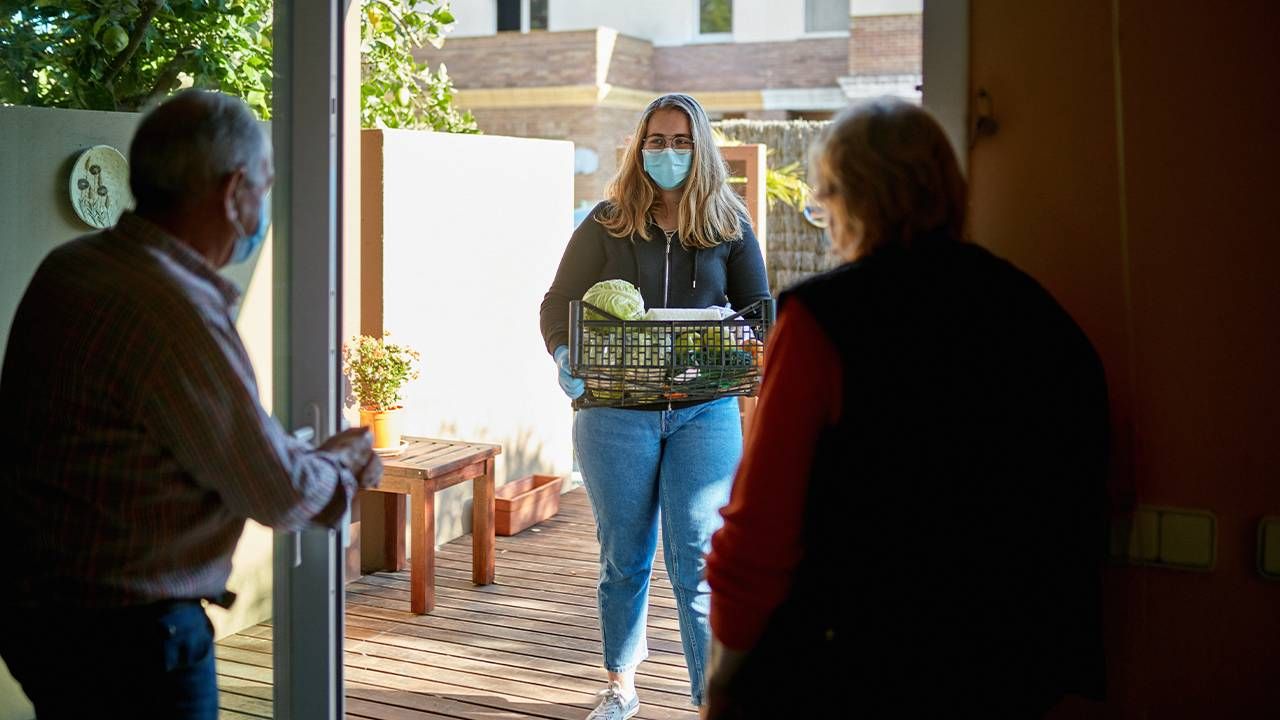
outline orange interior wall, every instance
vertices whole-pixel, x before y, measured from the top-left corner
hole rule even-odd
[[[1280,235],[1274,215],[1280,154],[1276,114],[1280,109],[1280,53],[1274,39],[1280,23],[1280,2],[1245,0],[1229,3],[1171,3],[1160,0],[1076,0],[1071,3],[971,0],[971,90],[986,89],[993,99],[1000,130],[970,151],[972,235],[1036,276],[1065,304],[1093,339],[1108,368],[1117,453],[1112,501],[1207,509],[1218,518],[1218,560],[1208,574],[1126,566],[1110,568],[1106,580],[1110,698],[1104,707],[1074,701],[1059,708],[1058,717],[1257,717],[1280,711],[1280,588],[1256,572],[1256,531],[1260,516],[1280,513]]]

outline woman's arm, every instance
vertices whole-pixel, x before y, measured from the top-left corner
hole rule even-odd
[[[837,351],[806,307],[793,298],[780,314],[767,346],[764,377],[757,408],[728,506],[722,512],[726,525],[714,535],[707,563],[707,577],[712,589],[710,619],[716,647],[707,675],[709,701],[726,687],[744,652],[754,647],[771,615],[788,595],[793,574],[803,554],[802,531],[809,476],[821,430],[839,419],[842,392],[841,363]]]
[[[598,205],[573,233],[562,257],[555,277],[541,304],[540,311],[540,325],[547,351],[553,354],[556,347],[568,344],[568,307],[571,300],[581,299],[586,290],[600,279],[599,274],[605,262],[603,239],[604,230],[594,219],[595,213],[600,209]]]
[[[762,252],[749,220],[744,216],[741,222],[742,239],[731,242],[726,268],[726,293],[734,310],[742,310],[754,302],[771,297]]]

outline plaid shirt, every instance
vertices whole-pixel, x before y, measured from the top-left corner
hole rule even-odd
[[[115,228],[64,244],[43,261],[17,309],[0,378],[0,520],[9,589],[0,603],[16,606],[116,607],[163,600],[217,596],[225,589],[234,549],[247,517],[278,529],[298,529],[314,518],[328,524],[340,517],[357,485],[352,470],[331,454],[311,449],[288,436],[259,404],[253,369],[233,323],[232,309],[240,294],[196,252],[136,215],[125,214]]]

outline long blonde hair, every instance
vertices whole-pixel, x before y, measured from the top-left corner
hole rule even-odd
[[[607,187],[605,194],[609,202],[597,215],[597,220],[614,237],[638,236],[650,241],[649,219],[653,209],[661,206],[662,198],[659,188],[644,170],[642,148],[650,118],[658,110],[673,108],[681,111],[689,118],[694,142],[692,167],[685,183],[677,214],[677,229],[682,244],[689,248],[711,248],[726,240],[739,239],[742,235],[741,223],[747,214],[743,201],[727,184],[727,167],[717,147],[707,115],[697,101],[685,94],[667,94],[652,101],[641,115],[616,174]]]

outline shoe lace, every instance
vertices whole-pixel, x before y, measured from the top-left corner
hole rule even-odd
[[[621,691],[621,686],[618,682],[613,682],[606,688],[598,692],[597,696],[599,703],[596,709],[590,717],[607,717],[606,712],[613,711],[620,712],[625,709],[626,701]]]

